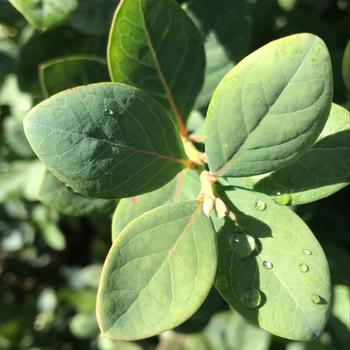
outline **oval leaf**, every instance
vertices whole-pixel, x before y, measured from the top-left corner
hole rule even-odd
[[[100,83],[74,89],[58,94],[39,104],[25,117],[24,124],[25,133],[33,149],[49,170],[60,180],[78,192],[88,196],[100,198],[115,198],[132,196],[155,190],[171,180],[187,163],[175,125],[164,109],[146,93],[136,88],[114,83]]]
[[[175,327],[191,316],[200,306],[208,294],[214,279],[216,267],[216,241],[215,232],[209,218],[202,213],[202,204],[193,201],[165,205],[147,212],[127,226],[114,242],[105,262],[102,273],[97,299],[97,315],[99,326],[103,335],[109,338],[125,340],[139,339],[155,335],[165,330]]]
[[[310,340],[320,335],[326,324],[330,306],[331,290],[329,273],[327,261],[322,249],[310,230],[299,217],[287,207],[278,205],[266,195],[244,190],[234,190],[225,192],[231,202],[231,208],[235,213],[244,233],[237,232],[237,228],[232,221],[227,221],[218,237],[218,270],[215,284],[222,295],[229,303],[233,307],[252,322],[271,333],[285,338],[299,340]]]
[[[276,170],[297,157],[314,143],[324,126],[330,110],[332,97],[332,70],[328,51],[323,41],[312,34],[296,34],[270,43],[248,56],[228,73],[215,91],[209,106],[206,128],[206,149],[210,171],[222,176],[240,177],[260,174]]]
[[[205,65],[205,57],[202,39],[198,30],[178,4],[172,0],[124,0],[120,4],[116,12],[112,25],[109,38],[108,55],[109,67],[112,80],[136,86],[150,93],[172,113],[182,133],[186,134],[184,123],[193,106],[202,85]],[[167,46],[163,43],[172,43]]]
[[[177,175],[174,179],[164,186],[155,191],[131,198],[122,199],[118,205],[113,215],[112,226],[112,240],[114,241],[117,236],[131,221],[148,211],[167,203],[172,203],[191,200],[195,200],[200,192],[200,182],[198,173],[195,170],[187,169]]]
[[[70,188],[66,186],[47,170],[45,169],[41,179],[38,196],[38,199],[47,206],[53,208],[66,215],[73,216],[77,216],[98,215],[111,213],[116,204],[117,201],[87,197],[74,192]]]
[[[229,70],[248,53],[250,42],[251,22],[249,18],[249,9],[246,0],[219,0],[191,0],[184,8],[201,32],[205,40],[205,44],[206,64],[204,85],[196,101],[196,108],[206,108],[217,85]]]
[[[342,70],[344,82],[347,89],[350,93],[350,40],[349,40],[345,49],[345,50],[342,62]]]
[[[32,26],[36,28],[41,30],[45,30],[56,26],[68,19],[72,12],[77,8],[78,4],[78,0],[67,0],[63,2],[55,0],[41,0],[37,1],[19,0],[9,0],[12,5],[21,13]]]
[[[52,60],[42,64],[39,67],[39,74],[42,91],[46,96],[50,96],[67,89],[75,87],[80,85],[84,85],[92,83],[108,81],[109,79],[107,66],[104,60],[91,56],[80,56],[69,56]]]
[[[318,140],[310,149],[295,161],[289,165],[263,178],[256,183],[253,188],[256,190],[276,197],[277,201],[286,196],[290,196],[287,204],[296,205],[312,202],[326,197],[347,186],[350,182],[350,113],[346,109],[334,104],[333,105],[327,123]]]

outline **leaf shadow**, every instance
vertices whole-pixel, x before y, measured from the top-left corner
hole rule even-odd
[[[260,220],[239,210],[228,198],[223,192],[221,197],[228,206],[228,209],[234,212],[240,225],[236,225],[231,219],[226,218],[224,223],[218,235],[218,247],[219,261],[217,274],[216,285],[222,295],[232,307],[254,324],[259,325],[259,310],[267,301],[266,295],[260,290],[260,280],[258,263],[256,258],[262,249],[261,238],[272,237],[272,232],[270,227]],[[228,281],[228,285],[221,281]],[[239,236],[239,241],[235,240]]]
[[[223,0],[219,1],[206,1],[204,5],[201,1],[191,1],[188,6],[191,13],[197,18],[196,22],[200,22],[200,27],[206,38],[212,33],[221,44],[226,54],[232,61],[236,63],[242,59],[246,54],[248,50],[250,42],[250,31],[245,29],[250,27],[247,8],[246,4],[239,2],[235,3],[230,0]],[[215,12],[215,16],[211,15]],[[226,29],[231,28],[229,31]]]
[[[343,184],[350,180],[350,130],[346,130],[328,136],[323,138],[319,141],[310,149],[303,154],[294,162],[276,171],[270,175],[262,179],[254,185],[254,190],[262,192],[271,195],[276,195],[277,192],[298,192],[316,189],[325,186]]]

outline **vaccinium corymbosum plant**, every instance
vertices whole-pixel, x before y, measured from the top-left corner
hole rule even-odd
[[[97,297],[97,318],[102,335],[114,339],[130,340],[150,337],[180,324],[194,314],[204,301],[213,285],[234,309],[258,326],[278,336],[298,340],[310,340],[318,336],[325,327],[331,303],[330,280],[327,261],[319,243],[305,223],[288,207],[322,199],[349,184],[349,111],[332,103],[333,88],[331,63],[327,47],[319,37],[306,33],[296,34],[271,42],[252,53],[232,68],[215,89],[208,107],[203,138],[205,154],[194,146],[186,125],[204,81],[205,59],[203,37],[186,12],[172,0],[123,0],[118,7],[111,26],[107,54],[111,82],[85,85],[55,94],[32,109],[24,121],[25,133],[33,149],[47,169],[46,176],[59,187],[59,181],[82,195],[102,200],[121,199],[114,213],[112,228],[113,243],[104,265]]]

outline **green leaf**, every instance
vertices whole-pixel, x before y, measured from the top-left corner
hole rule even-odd
[[[3,169],[2,167],[0,170],[0,204],[14,198],[21,197],[23,194],[28,178],[28,174],[31,174],[32,168],[36,166],[36,161],[17,161],[11,163]]]
[[[332,96],[332,70],[328,51],[322,40],[311,34],[296,34],[270,43],[251,54],[231,70],[218,86],[210,102],[206,124],[206,149],[210,171],[220,176],[241,177],[266,173],[277,169],[292,161],[313,144],[324,126],[330,111]]]
[[[112,240],[114,241],[119,234],[131,221],[148,211],[164,204],[192,200],[196,199],[200,192],[200,182],[198,173],[194,170],[187,169],[176,175],[178,176],[164,186],[155,191],[131,198],[122,199],[119,203],[113,215],[112,226]]]
[[[67,20],[72,13],[78,5],[78,0],[67,0],[63,2],[55,0],[8,0],[26,19],[32,26],[38,29],[43,30],[49,29],[58,25]]]
[[[332,313],[349,331],[350,329],[350,290],[348,286],[342,285],[335,285],[334,288],[334,301],[332,309]]]
[[[85,85],[91,83],[109,81],[107,65],[104,60],[98,58],[93,56],[82,56],[77,55],[75,56],[68,56],[64,58],[58,58],[42,64],[39,67],[39,76],[42,90],[46,96],[50,96],[61,91],[81,85]]]
[[[132,196],[155,190],[171,180],[187,163],[175,125],[164,109],[146,93],[136,88],[121,84],[109,83],[100,83],[73,89],[56,95],[39,104],[25,117],[24,124],[25,133],[34,151],[53,175],[76,191],[87,196],[107,199]]]
[[[69,21],[72,27],[81,32],[91,35],[103,35],[107,33],[112,20],[113,14],[118,3],[118,0],[85,0],[83,1],[79,1],[79,5],[78,9],[74,12]]]
[[[110,200],[87,197],[74,192],[70,188],[66,186],[47,170],[45,169],[41,179],[41,182],[39,190],[38,199],[47,206],[55,209],[64,214],[72,216],[77,216],[98,215],[111,213],[116,204],[115,200]]]
[[[56,222],[57,218],[52,218],[47,208],[41,205],[38,205],[33,209],[32,214],[32,218],[39,228],[42,236],[45,241],[49,247],[55,250],[60,251],[64,250],[66,246],[66,240],[64,235]]]
[[[215,285],[228,303],[250,321],[271,333],[281,337],[297,340],[310,340],[320,335],[326,324],[330,307],[331,290],[329,273],[327,261],[322,249],[312,233],[302,220],[287,207],[278,205],[268,196],[250,191],[238,190],[225,192],[231,202],[231,208],[235,213],[241,228],[237,228],[232,221],[227,221],[218,237],[218,248],[219,254],[217,275]]]
[[[18,156],[22,158],[33,158],[34,154],[24,134],[23,125],[22,121],[17,118],[13,117],[9,117],[4,120],[3,129],[4,127],[4,138],[6,143],[13,152]]]
[[[345,49],[342,64],[342,70],[344,82],[346,87],[350,94],[350,40],[349,40]]]
[[[69,324],[69,328],[72,334],[76,337],[82,339],[91,339],[95,338],[98,334],[98,329],[96,321],[96,318],[94,313],[89,314],[87,313],[78,313],[71,319]]]
[[[216,313],[211,319],[208,325],[204,331],[204,333],[207,338],[207,342],[211,345],[210,349],[221,350],[268,350],[270,346],[271,335],[266,332],[258,328],[251,324],[236,312],[230,311],[223,311],[225,312]]]
[[[208,294],[214,279],[216,267],[216,241],[215,232],[209,218],[203,214],[201,204],[194,201],[169,204],[154,209],[142,215],[127,226],[114,242],[105,262],[102,273],[97,299],[97,316],[99,325],[103,335],[109,338],[124,340],[140,339],[158,334],[163,331],[177,326],[191,316],[200,306]]]
[[[287,166],[261,179],[253,186],[254,190],[268,194],[280,198],[276,193],[286,194],[290,196],[288,204],[297,205],[312,202],[326,197],[347,186],[350,182],[350,113],[345,109],[337,105],[333,104],[329,118],[317,142],[305,153],[295,161]]]
[[[112,80],[136,86],[148,92],[170,111],[175,119],[182,133],[186,134],[184,124],[194,104],[196,98],[202,86],[205,63],[205,55],[201,36],[198,30],[178,4],[172,0],[124,0],[120,4],[116,12],[112,25],[109,38],[108,55],[109,67]],[[168,46],[164,43],[172,43]]]
[[[193,0],[184,6],[186,11],[200,30],[205,40],[206,68],[204,85],[196,101],[196,107],[201,108],[207,106],[216,87],[221,80],[230,69],[248,53],[250,42],[251,23],[250,23],[248,7],[246,0],[223,0],[219,1],[215,0]]]

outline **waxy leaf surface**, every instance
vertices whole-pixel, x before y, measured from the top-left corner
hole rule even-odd
[[[117,236],[131,221],[148,211],[167,203],[172,203],[184,201],[195,200],[200,192],[200,186],[199,175],[195,170],[185,169],[177,175],[174,179],[164,186],[154,191],[135,197],[122,199],[119,203],[113,215],[112,226],[112,240],[114,240]]]
[[[305,153],[295,161],[289,165],[261,179],[253,186],[254,190],[274,196],[278,197],[277,193],[290,196],[290,200],[288,204],[297,205],[312,202],[326,197],[336,192],[346,186],[350,183],[350,112],[344,108],[337,105],[333,104],[330,115],[324,128],[317,142]]]
[[[287,207],[278,205],[268,196],[250,191],[240,190],[234,190],[225,192],[231,203],[231,208],[235,213],[241,228],[237,228],[232,221],[227,221],[219,234],[218,241],[218,270],[215,284],[222,295],[229,303],[233,307],[252,322],[271,333],[285,338],[299,340],[310,340],[320,335],[326,325],[331,301],[331,290],[328,266],[326,258],[318,242],[304,222],[293,212]]]
[[[34,151],[53,175],[77,192],[88,196],[100,198],[116,198],[132,196],[155,190],[170,181],[187,163],[175,124],[163,108],[147,94],[139,89],[121,84],[109,83],[100,83],[65,91],[50,98],[39,104],[25,117],[24,124],[25,133]]]
[[[221,82],[215,91],[209,106],[206,124],[206,149],[210,171],[221,176],[241,177],[265,173],[276,170],[296,158],[313,144],[322,130],[330,111],[332,96],[332,70],[328,51],[323,41],[312,34],[296,34],[270,43],[248,56],[230,71]]]
[[[158,334],[165,330],[175,327],[190,317],[200,306],[208,294],[215,276],[217,258],[216,247],[216,235],[210,220],[203,213],[202,205],[195,201],[167,204],[147,212],[126,227],[114,242],[105,262],[102,273],[97,299],[97,318],[102,334],[109,338],[129,340],[143,338]]]
[[[80,56],[69,56],[64,58],[54,59],[40,65],[39,70],[40,81],[43,92],[46,96],[50,96],[67,89],[82,85],[100,82],[104,82],[109,80],[108,73],[108,69],[106,63],[101,59],[91,56]]]
[[[9,0],[12,5],[21,13],[32,26],[36,28],[41,30],[45,30],[56,26],[68,19],[72,12],[77,8],[78,4],[78,0],[67,0],[63,1],[51,0]]]
[[[47,170],[45,169],[42,175],[38,196],[38,199],[47,206],[55,209],[64,214],[71,216],[75,216],[98,215],[111,213],[116,204],[117,201],[87,197],[75,192],[70,188],[66,186]]]
[[[121,82],[136,86],[150,93],[171,112],[182,132],[186,133],[183,126],[194,104],[196,98],[202,86],[205,66],[205,54],[202,39],[198,30],[178,4],[172,0],[124,0],[120,4],[116,12],[112,25],[109,38],[108,57],[110,73],[113,81]]]
[[[185,4],[184,8],[201,32],[204,38],[205,52],[206,58],[205,80],[201,91],[196,101],[196,107],[199,108],[207,106],[216,87],[221,80],[230,69],[247,54],[250,43],[250,38],[251,24],[249,18],[248,6],[246,0],[223,0],[219,1],[215,0],[193,0]]]

